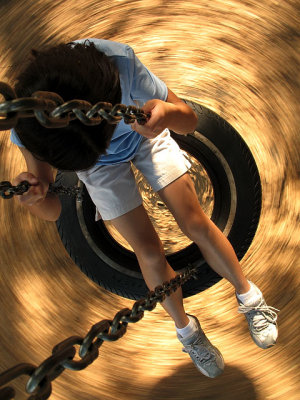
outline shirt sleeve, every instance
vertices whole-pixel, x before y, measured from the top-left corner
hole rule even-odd
[[[130,91],[131,96],[133,100],[137,101],[140,107],[144,104],[151,99],[158,99],[166,101],[168,94],[168,89],[165,83],[161,80],[148,69],[138,58],[135,54],[132,48],[128,46],[129,55],[133,74],[132,77],[132,83]]]
[[[11,129],[10,139],[12,142],[13,143],[19,146],[20,147],[26,148],[25,147],[20,140],[15,130],[13,129]]]

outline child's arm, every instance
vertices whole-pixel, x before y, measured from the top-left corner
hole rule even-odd
[[[133,129],[145,137],[152,138],[156,136],[165,129],[168,128],[179,134],[186,134],[191,133],[195,130],[197,123],[197,117],[194,111],[185,103],[181,100],[168,88],[168,96],[166,102],[156,99],[150,100],[142,107],[145,113],[151,113],[151,117],[145,125],[140,125],[136,122],[131,125]]]
[[[28,172],[24,172],[20,174],[13,180],[12,184],[17,185],[26,179],[32,186],[30,186],[29,190],[22,195],[17,196],[20,203],[24,206],[34,215],[46,220],[51,221],[57,220],[61,212],[61,204],[59,198],[55,195],[51,193],[47,194],[49,184],[54,182],[53,169],[48,163],[37,160],[26,148],[19,147],[26,161]]]

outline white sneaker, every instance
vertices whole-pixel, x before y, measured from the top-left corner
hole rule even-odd
[[[258,346],[264,349],[271,347],[275,344],[278,336],[278,330],[276,321],[277,317],[276,311],[279,312],[279,310],[273,307],[268,306],[265,301],[263,296],[260,290],[251,281],[251,285],[256,289],[258,295],[260,295],[260,299],[257,305],[253,306],[246,306],[239,300],[236,295],[239,306],[237,311],[244,314],[248,322],[250,333],[253,340]]]
[[[224,368],[224,361],[222,356],[219,350],[214,346],[213,346],[204,333],[197,318],[195,316],[187,314],[190,317],[194,319],[197,325],[197,331],[190,337],[183,339],[178,333],[177,336],[184,347],[182,351],[189,354],[197,369],[206,376],[211,378],[215,378],[223,372]]]

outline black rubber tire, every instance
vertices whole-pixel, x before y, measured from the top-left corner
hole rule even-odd
[[[214,208],[211,218],[226,235],[233,246],[239,259],[243,257],[250,245],[255,234],[259,220],[261,207],[261,186],[259,174],[253,157],[245,142],[232,126],[214,112],[203,106],[187,101],[198,115],[198,124],[195,133],[185,136],[172,133],[173,137],[183,149],[199,160],[204,167],[212,183],[214,191]],[[83,186],[84,196],[84,201],[80,204],[73,198],[61,194],[62,212],[56,224],[63,244],[74,261],[88,277],[101,286],[112,292],[129,299],[138,299],[145,296],[148,290],[143,279],[134,253],[121,246],[111,237],[102,221],[95,222],[95,207]],[[188,297],[198,293],[213,285],[221,279],[205,262],[196,244],[192,244],[180,251],[167,256],[169,262],[176,272],[185,268],[190,264],[198,265],[197,280],[192,279],[183,285],[183,296]],[[75,173],[58,172],[56,183],[68,186],[77,185],[79,181]]]

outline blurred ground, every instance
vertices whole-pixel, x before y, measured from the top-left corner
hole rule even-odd
[[[241,263],[246,275],[261,288],[269,304],[279,308],[279,341],[274,348],[267,350],[258,349],[251,340],[243,316],[238,315],[233,289],[223,280],[205,292],[185,300],[186,310],[198,316],[208,336],[224,355],[226,366],[224,374],[213,381],[199,374],[177,341],[173,325],[160,306],[137,324],[130,326],[125,337],[114,343],[104,343],[98,360],[81,372],[65,371],[54,383],[51,399],[106,400],[148,400],[152,399],[195,400],[227,399],[236,400],[295,400],[300,399],[299,378],[299,266],[299,174],[300,76],[299,72],[300,50],[300,4],[298,0],[275,1],[233,0],[204,1],[116,0],[107,1],[85,0],[36,0],[1,0],[0,5],[0,79],[10,83],[31,49],[84,37],[97,37],[127,43],[132,46],[141,60],[179,96],[196,101],[216,111],[237,129],[249,146],[257,162],[263,185],[263,206],[260,224],[253,243]],[[0,372],[20,362],[29,362],[37,365],[48,356],[56,343],[72,335],[85,335],[92,324],[104,318],[110,318],[121,308],[129,306],[133,303],[99,288],[79,271],[70,259],[61,242],[54,223],[48,223],[32,217],[19,207],[16,200],[6,201],[0,202],[1,234],[0,289],[1,325]],[[10,180],[25,168],[17,148],[10,143],[7,133],[0,136],[1,155],[0,180]],[[18,378],[13,385],[19,390],[17,399],[27,398],[24,393],[25,378]]]

